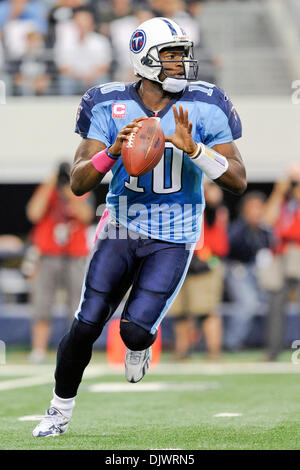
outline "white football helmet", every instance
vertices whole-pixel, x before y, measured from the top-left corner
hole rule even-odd
[[[196,80],[198,71],[197,61],[193,58],[193,43],[187,36],[184,30],[176,23],[168,18],[156,17],[142,23],[134,32],[131,37],[129,46],[130,48],[130,56],[135,75],[154,81],[161,83],[163,89],[172,93],[176,93],[182,91],[186,86],[188,80]],[[178,60],[170,61],[162,61],[160,57],[160,50],[171,47],[184,47],[185,56],[182,60],[183,69],[184,73],[182,78],[173,78],[167,74],[164,68],[164,63],[179,62]],[[162,82],[159,78],[161,70],[167,76]]]

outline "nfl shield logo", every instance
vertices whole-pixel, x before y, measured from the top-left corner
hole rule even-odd
[[[114,103],[112,109],[112,117],[115,118],[125,118],[126,114],[126,104],[118,103]]]

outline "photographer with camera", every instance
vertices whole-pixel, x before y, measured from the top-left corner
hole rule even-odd
[[[56,174],[48,181],[38,187],[27,205],[27,217],[34,225],[32,235],[33,244],[39,255],[37,266],[33,281],[33,302],[34,312],[32,334],[32,351],[30,355],[30,360],[37,363],[44,361],[50,332],[53,307],[57,290],[62,289],[66,290],[68,308],[70,313],[69,322],[73,321],[73,316],[80,300],[82,280],[84,273],[86,257],[89,252],[89,245],[87,229],[93,218],[93,208],[88,197],[75,197],[70,188],[70,164],[63,161],[58,167]]]
[[[262,278],[262,285],[269,293],[269,309],[267,317],[267,360],[276,360],[284,345],[284,321],[288,302],[292,294],[293,300],[297,297],[297,306],[299,316],[300,314],[300,164],[295,164],[289,167],[286,179],[276,183],[272,192],[264,208],[264,223],[269,226],[273,227],[275,240],[273,251],[273,258],[266,269]]]

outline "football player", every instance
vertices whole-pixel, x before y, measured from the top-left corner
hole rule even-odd
[[[197,81],[197,63],[193,57],[193,45],[182,28],[170,19],[157,17],[142,23],[132,36],[130,42],[130,53],[134,71],[139,80],[133,83],[111,83],[89,89],[83,97],[78,111],[76,132],[83,138],[76,153],[71,173],[71,188],[76,195],[82,195],[96,187],[108,171],[112,170],[113,176],[107,196],[107,209],[101,220],[97,239],[84,280],[81,300],[71,329],[61,342],[58,349],[54,392],[50,407],[40,424],[33,431],[33,436],[57,436],[66,432],[84,370],[90,361],[93,345],[129,288],[132,287],[120,321],[120,334],[127,348],[125,363],[125,374],[128,381],[137,383],[144,376],[151,359],[151,345],[155,341],[158,327],[175,298],[184,280],[193,252],[195,242],[199,239],[204,208],[203,183],[204,174],[221,186],[237,194],[242,194],[246,188],[245,168],[234,140],[241,137],[241,121],[231,102],[221,89],[213,84]],[[154,170],[140,177],[133,177],[127,174],[120,158],[122,143],[138,130],[142,119],[157,116],[166,137],[165,154]]]

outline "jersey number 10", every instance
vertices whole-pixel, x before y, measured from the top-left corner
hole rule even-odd
[[[171,147],[166,147],[163,156],[152,172],[152,192],[158,194],[168,194],[178,192],[182,189],[182,180],[183,158],[183,151],[173,146]],[[139,185],[139,177],[130,176],[129,181],[125,181],[125,187],[133,191],[143,193],[145,192],[145,188]]]

